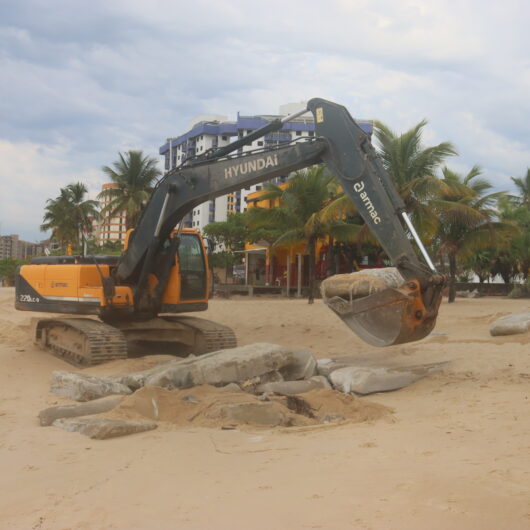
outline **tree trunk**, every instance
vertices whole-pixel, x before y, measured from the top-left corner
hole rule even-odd
[[[309,256],[308,273],[308,281],[309,285],[308,287],[309,291],[308,296],[308,303],[313,305],[314,301],[314,292],[315,270],[315,239],[311,237],[308,241]]]
[[[327,257],[326,264],[326,277],[337,273],[334,269],[335,267],[334,253],[335,255],[335,241],[333,237],[329,235],[329,240]]]
[[[456,278],[457,268],[456,255],[452,253],[448,255],[449,259],[449,289],[448,302],[451,303],[455,301],[456,295]]]

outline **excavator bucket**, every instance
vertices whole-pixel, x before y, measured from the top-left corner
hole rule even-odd
[[[366,279],[370,271],[341,276],[350,278],[357,276],[356,281],[349,284],[346,293],[341,278],[333,277],[323,282],[322,287],[325,302],[345,323],[353,331],[362,339],[371,345],[380,347],[420,340],[429,334],[434,327],[441,298],[441,294],[436,296],[429,308],[425,307],[419,284],[416,280],[404,283],[395,269],[381,269],[390,273],[394,271],[397,276],[391,275],[382,281],[376,275],[374,284],[374,277]],[[331,295],[336,290],[338,282],[340,295]],[[358,296],[367,290],[369,294],[363,296]],[[334,285],[329,282],[335,278]]]

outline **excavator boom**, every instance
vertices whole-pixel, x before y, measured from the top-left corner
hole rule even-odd
[[[119,283],[132,283],[136,284],[135,303],[137,308],[149,310],[153,303],[145,300],[143,287],[159,247],[188,211],[205,201],[244,187],[315,164],[324,163],[339,182],[405,281],[402,287],[373,294],[358,301],[337,297],[324,301],[354,332],[373,345],[382,346],[417,340],[429,334],[435,323],[445,279],[437,273],[407,217],[404,205],[373,147],[368,136],[356,123],[344,107],[316,97],[308,102],[308,107],[315,119],[315,137],[312,141],[298,142],[267,151],[252,151],[247,154],[231,156],[230,152],[283,125],[279,119],[252,134],[218,150],[196,159],[168,173],[158,186],[145,210],[127,251],[118,264],[115,276]],[[425,263],[418,258],[403,226],[402,219],[408,224],[412,234],[424,254]]]

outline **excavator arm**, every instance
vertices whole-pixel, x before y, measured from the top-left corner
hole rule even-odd
[[[155,189],[132,236],[127,249],[116,267],[113,280],[117,284],[128,284],[134,287],[135,312],[149,314],[157,313],[178,244],[178,238],[171,238],[171,233],[189,211],[205,201],[315,164],[324,163],[337,179],[406,282],[400,289],[388,289],[355,301],[336,296],[325,303],[352,329],[369,343],[380,346],[420,339],[428,334],[434,326],[445,280],[436,271],[405,213],[405,207],[375,152],[366,133],[358,126],[344,107],[316,97],[309,101],[307,109],[313,112],[317,137],[269,150],[260,150],[233,155],[234,151],[271,131],[280,129],[284,122],[301,113],[273,122],[245,137],[193,160],[167,173]],[[422,251],[425,263],[418,258],[402,225],[403,219]],[[147,278],[156,268],[159,282],[153,294],[147,287]],[[170,249],[165,255],[166,264],[160,264],[161,249],[164,245]]]

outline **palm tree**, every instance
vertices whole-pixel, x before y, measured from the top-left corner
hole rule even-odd
[[[387,126],[379,121],[375,122],[374,132],[379,144],[378,153],[382,160],[383,167],[387,170],[405,204],[406,210],[411,216],[417,230],[425,238],[429,239],[435,234],[438,224],[438,220],[429,206],[429,200],[441,193],[446,195],[449,191],[444,181],[436,176],[437,171],[446,158],[457,154],[456,148],[449,142],[443,142],[431,147],[424,147],[422,143],[422,132],[428,122],[424,119],[407,131],[399,135],[394,132]]]
[[[77,183],[69,184],[66,189],[69,196],[70,206],[70,222],[74,224],[77,228],[78,238],[80,233],[82,238],[85,238],[84,234],[91,229],[91,222],[90,218],[96,217],[98,213],[98,202],[94,200],[84,200],[85,196],[88,191],[85,185],[78,181]]]
[[[375,122],[374,133],[379,145],[378,152],[383,166],[393,181],[398,193],[404,201],[407,212],[411,215],[414,224],[418,232],[426,239],[431,239],[436,232],[438,225],[438,220],[435,214],[429,206],[429,200],[441,193],[448,194],[450,191],[444,181],[436,176],[436,172],[446,158],[457,154],[455,147],[449,142],[443,142],[435,146],[427,147],[422,146],[422,132],[428,121],[423,120],[409,130],[399,135],[392,131],[389,127],[378,121]],[[330,218],[343,215],[353,216],[357,214],[356,208],[346,194],[342,193],[327,207],[326,217]],[[377,245],[366,228],[360,233],[361,239],[366,239]]]
[[[43,221],[40,227],[41,231],[45,232],[51,230],[51,237],[58,242],[61,247],[62,247],[75,240],[76,229],[74,225],[69,222],[69,204],[66,189],[60,189],[60,195],[56,198],[47,200],[44,212]]]
[[[91,225],[90,217],[97,217],[97,209],[98,205],[97,201],[91,200],[85,200],[85,196],[88,190],[83,183],[77,182],[60,189],[60,195],[56,198],[47,200],[43,219],[43,223],[40,227],[42,231],[52,230],[52,236],[60,242],[62,246],[69,244],[79,247],[80,241],[80,235],[90,229]]]
[[[511,265],[515,265],[511,268],[521,274],[526,281],[530,274],[530,208],[523,205],[520,206],[512,200],[507,199],[500,202],[501,219],[514,224],[519,228],[519,233],[512,238],[509,249],[506,253]]]
[[[437,198],[429,200],[429,204],[438,217],[439,221],[436,241],[440,255],[447,258],[449,262],[449,302],[454,302],[456,294],[456,285],[457,263],[458,258],[466,259],[478,251],[491,248],[493,244],[497,249],[507,245],[510,236],[514,234],[516,230],[513,225],[496,220],[498,215],[496,208],[497,201],[504,196],[505,192],[486,193],[493,187],[486,179],[480,178],[481,170],[478,166],[474,166],[465,177],[444,167],[443,171],[444,181],[448,191]]]
[[[249,225],[253,228],[267,227],[281,230],[282,234],[273,242],[273,247],[289,246],[306,241],[309,257],[309,292],[308,301],[311,305],[314,301],[315,266],[316,254],[316,244],[319,239],[331,236],[340,241],[355,241],[359,228],[340,219],[324,220],[323,215],[323,209],[330,202],[335,186],[333,176],[327,173],[324,166],[314,166],[305,170],[295,172],[289,179],[285,188],[270,184],[266,185],[264,192],[260,196],[260,200],[277,200],[280,205],[269,209],[256,207],[248,210]]]
[[[525,178],[514,177],[510,177],[515,184],[520,194],[520,198],[517,198],[517,202],[522,206],[530,207],[530,168],[528,168]]]
[[[119,153],[119,159],[113,163],[113,168],[106,166],[101,167],[103,171],[117,187],[103,190],[97,197],[101,199],[107,199],[109,202],[101,212],[102,216],[112,217],[122,212],[126,212],[126,223],[127,229],[135,227],[145,204],[150,197],[155,179],[163,173],[157,167],[158,161],[152,157],[144,156],[142,150],[131,150],[124,154]]]

